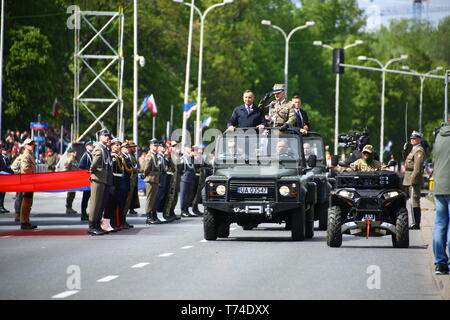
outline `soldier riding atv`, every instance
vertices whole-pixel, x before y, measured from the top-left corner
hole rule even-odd
[[[331,194],[331,206],[328,213],[327,244],[331,247],[340,247],[342,243],[342,234],[348,234],[365,237],[391,235],[393,246],[399,248],[409,248],[408,212],[406,208],[407,196],[401,186],[401,180],[396,172],[388,171],[377,161],[370,158],[366,153],[373,153],[373,146],[367,145],[363,151],[363,158],[351,164],[349,169],[336,175],[336,187]],[[355,171],[366,171],[364,172],[353,172]]]

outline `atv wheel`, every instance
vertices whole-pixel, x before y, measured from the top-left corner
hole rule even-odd
[[[218,236],[218,228],[217,213],[213,211],[215,210],[209,209],[205,209],[205,212],[203,220],[204,232],[204,236],[205,240],[216,240]]]
[[[309,239],[314,237],[314,208],[312,207],[307,211],[305,219],[305,238]]]
[[[396,234],[392,236],[392,241],[393,247],[400,248],[408,248],[409,246],[409,233],[408,218],[408,214],[407,209],[403,208],[398,211],[397,215],[396,224],[395,229],[396,227]]]
[[[333,206],[328,210],[328,214],[327,237],[327,245],[331,247],[340,247],[342,243],[342,232],[341,234],[342,217],[341,208],[338,206]]]
[[[291,236],[292,240],[297,241],[304,241],[305,237],[305,209],[303,205],[300,208],[292,210],[291,221]]]
[[[319,223],[319,230],[323,231],[327,230],[328,214],[328,206],[329,206],[328,202],[324,202],[322,203],[318,203],[315,208],[317,211]]]

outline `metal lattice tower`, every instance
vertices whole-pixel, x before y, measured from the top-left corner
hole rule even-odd
[[[106,115],[112,115],[111,111],[113,107],[117,106],[117,127],[116,136],[123,140],[124,134],[124,126],[122,93],[124,61],[123,54],[123,40],[124,18],[123,9],[118,12],[78,11],[75,12],[78,23],[75,33],[74,75],[73,122],[73,131],[74,141],[79,141],[95,127],[98,123],[103,127],[105,127],[101,119]],[[80,112],[87,111],[94,119],[93,123],[80,135]],[[117,43],[115,46],[105,39],[107,33],[111,33],[116,24],[118,24]],[[115,66],[117,69],[117,78],[113,86],[107,83],[105,76],[112,74],[106,71],[114,69]],[[104,106],[108,104],[98,117],[91,109],[90,106],[99,105]],[[94,31],[94,36],[84,39],[86,42],[82,44],[81,31],[83,27],[88,30],[82,31],[89,35],[86,31]],[[94,25],[99,23],[100,18],[105,16],[109,20],[101,26],[98,30]],[[89,83],[81,88],[80,77],[81,75],[87,78]],[[100,94],[93,86],[101,83],[103,92]],[[101,61],[107,61],[106,67],[101,65]],[[95,70],[100,64],[101,72]],[[93,53],[89,53],[92,49]]]

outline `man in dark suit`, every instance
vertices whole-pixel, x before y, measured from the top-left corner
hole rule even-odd
[[[3,171],[12,174],[14,173],[10,165],[10,161],[6,154],[6,146],[1,144],[0,145],[0,171]],[[4,201],[6,193],[4,192],[0,192],[0,214],[7,213],[11,212],[5,208],[4,207]]]
[[[309,127],[309,121],[307,113],[304,109],[301,108],[301,99],[298,95],[294,95],[296,96],[293,96],[292,101],[294,103],[296,116],[296,123],[295,127],[298,127],[300,132],[305,135],[308,133]]]
[[[254,104],[254,100],[255,98],[254,93],[250,90],[246,90],[243,95],[244,104],[235,108],[231,117],[228,123],[228,130],[233,132],[236,127],[239,128],[252,127],[256,128],[257,126],[261,131],[264,127],[265,119],[263,110]]]

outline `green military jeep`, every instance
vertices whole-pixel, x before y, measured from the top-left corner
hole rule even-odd
[[[317,185],[314,181],[314,174],[311,169],[315,167],[317,157],[312,154],[306,162],[303,146],[303,137],[294,128],[283,132],[276,128],[267,128],[261,133],[253,128],[242,128],[232,132],[226,132],[216,139],[215,156],[213,167],[213,175],[208,177],[203,192],[203,204],[205,208],[204,225],[204,236],[206,240],[215,240],[219,237],[229,237],[230,223],[236,223],[246,229],[254,227],[261,223],[286,223],[291,231],[292,240],[302,241],[306,238],[312,238],[314,233],[314,207],[317,202]]]
[[[319,230],[323,231],[327,229],[328,210],[330,199],[330,194],[333,187],[331,183],[334,183],[334,178],[331,178],[331,173],[328,167],[326,159],[324,142],[322,137],[319,133],[313,132],[308,132],[307,136],[303,136],[303,144],[306,160],[308,161],[310,155],[316,155],[316,165],[312,168],[307,169],[314,174],[313,180],[317,186],[317,202],[314,206],[314,220],[319,221]]]

